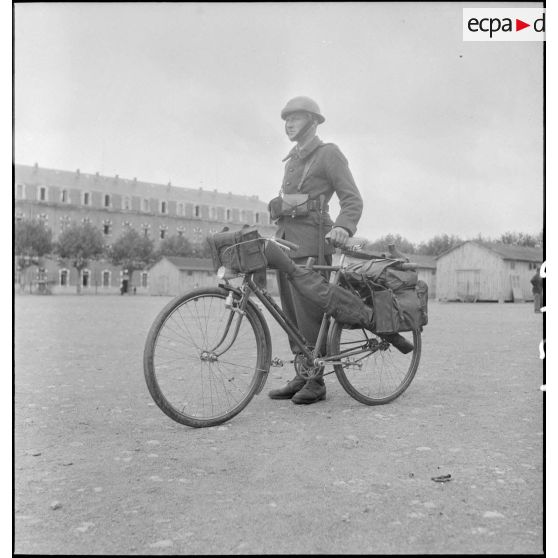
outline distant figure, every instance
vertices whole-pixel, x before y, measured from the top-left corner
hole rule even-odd
[[[537,267],[537,271],[530,281],[532,285],[532,292],[534,296],[534,313],[541,313],[541,307],[543,299],[543,280],[540,274],[540,267]]]

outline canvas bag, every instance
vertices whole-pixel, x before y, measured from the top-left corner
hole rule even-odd
[[[256,229],[251,229],[247,227],[237,231],[232,232],[226,231],[215,233],[207,238],[211,251],[215,272],[222,266],[236,273],[251,273],[263,269],[267,266],[267,262],[264,250],[264,241]]]

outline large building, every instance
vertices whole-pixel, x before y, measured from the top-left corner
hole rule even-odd
[[[79,169],[74,172],[42,168],[36,165],[14,165],[15,196],[14,209],[15,219],[39,219],[52,230],[54,241],[70,223],[89,222],[101,230],[109,246],[130,226],[156,243],[172,235],[183,235],[194,245],[202,245],[209,234],[220,231],[226,225],[233,231],[247,224],[257,227],[264,236],[272,235],[276,227],[270,223],[266,203],[253,196],[237,195],[199,188],[188,188],[150,183],[132,179],[81,173]],[[95,261],[78,276],[75,270],[47,257],[39,270],[35,266],[16,278],[16,282],[31,291],[41,286],[48,292],[75,292],[78,281],[84,292],[108,293],[119,292],[123,284],[131,291],[135,287],[136,292],[148,292],[149,274],[147,270],[134,273],[130,285],[124,270],[116,268],[105,261]]]

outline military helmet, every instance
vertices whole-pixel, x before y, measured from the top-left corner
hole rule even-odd
[[[308,97],[302,96],[298,96],[289,100],[281,112],[281,118],[285,120],[290,113],[301,111],[308,112],[316,116],[319,123],[323,123],[325,121],[325,117],[321,114],[319,106],[315,101]]]

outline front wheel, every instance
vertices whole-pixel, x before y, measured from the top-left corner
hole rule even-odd
[[[234,417],[247,405],[259,388],[269,369],[270,353],[263,325],[255,307],[250,302],[242,313],[238,308],[239,295],[221,288],[198,289],[175,298],[160,312],[149,331],[144,350],[144,372],[149,392],[160,409],[173,420],[192,427],[205,427],[218,425]],[[226,300],[230,292],[233,297],[231,306]]]
[[[414,345],[413,351],[403,354],[385,339],[365,329],[350,329],[337,322],[332,322],[328,337],[328,355],[339,355],[339,364],[334,364],[334,370],[341,385],[351,396],[360,402],[369,405],[386,404],[398,397],[408,388],[416,373],[419,363],[421,351],[421,337],[420,330],[401,334]]]

